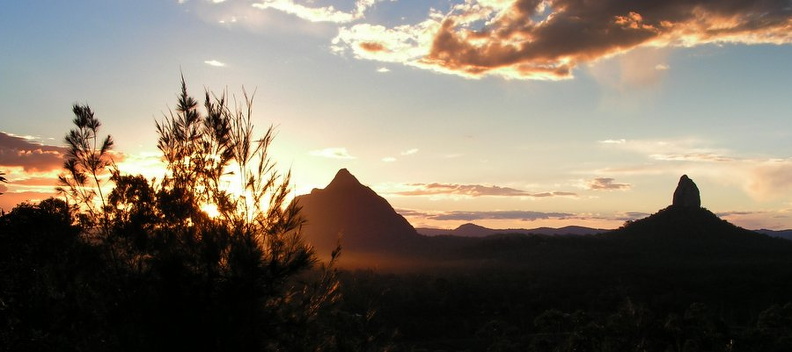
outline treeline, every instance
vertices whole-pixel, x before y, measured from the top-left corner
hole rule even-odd
[[[370,331],[389,331],[400,349],[414,351],[722,351],[789,351],[792,346],[792,304],[771,304],[764,306],[732,306],[715,295],[707,298],[692,288],[668,287],[653,294],[647,294],[630,286],[639,282],[603,283],[594,282],[602,278],[566,277],[557,279],[537,277],[534,273],[504,270],[498,272],[471,270],[466,273],[440,273],[386,274],[369,271],[344,272],[341,278],[345,310],[363,311],[375,307],[369,320]]]

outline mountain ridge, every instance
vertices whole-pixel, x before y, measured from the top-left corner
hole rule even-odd
[[[422,228],[415,228],[418,233],[429,237],[436,236],[445,235],[467,237],[484,237],[496,234],[512,234],[562,236],[565,235],[592,235],[606,232],[612,230],[606,229],[593,228],[575,225],[570,225],[557,228],[549,227],[525,228],[514,228],[500,229],[490,228],[471,223],[465,223],[454,229]]]
[[[452,230],[428,229],[416,229],[383,198],[362,183],[346,169],[341,169],[325,189],[313,189],[310,194],[298,196],[295,200],[302,209],[306,221],[302,233],[304,239],[314,247],[320,260],[326,259],[340,242],[342,250],[342,263],[349,268],[381,268],[408,267],[438,268],[503,267],[528,267],[542,263],[549,265],[570,256],[599,261],[623,261],[628,268],[641,256],[655,258],[657,263],[667,263],[666,258],[683,258],[679,261],[691,263],[707,258],[718,261],[727,260],[716,255],[746,259],[760,254],[775,258],[781,253],[792,252],[792,243],[738,227],[700,206],[700,199],[694,182],[684,175],[679,187],[694,191],[675,191],[675,201],[667,207],[647,217],[629,222],[619,229],[610,230],[573,226],[554,228],[541,227],[532,229],[491,229],[471,223],[464,224]]]

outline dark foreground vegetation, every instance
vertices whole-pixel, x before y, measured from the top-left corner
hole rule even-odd
[[[792,242],[768,237],[735,227],[702,208],[681,208],[669,207],[650,217],[627,224],[621,229],[596,236],[548,236],[502,235],[481,239],[459,238],[430,238],[446,248],[453,247],[453,253],[446,252],[438,245],[431,252],[445,258],[434,265],[387,274],[369,270],[349,271],[342,275],[343,304],[359,311],[368,305],[379,307],[373,321],[396,329],[399,341],[418,350],[475,351],[788,351],[792,349]],[[455,266],[442,266],[453,261]]]
[[[168,174],[159,181],[121,173],[113,166],[112,138],[98,138],[100,124],[87,106],[75,106],[75,127],[65,138],[70,150],[60,179],[64,198],[20,205],[0,217],[0,351],[603,351],[791,351],[792,342],[792,242],[771,238],[735,227],[702,208],[670,207],[611,232],[590,236],[499,235],[481,239],[449,237],[421,238],[399,251],[346,254],[390,259],[401,264],[393,270],[337,270],[346,258],[335,251],[329,263],[317,263],[315,253],[298,236],[302,221],[297,204],[288,202],[289,176],[278,174],[266,154],[273,132],[254,138],[249,110],[229,110],[224,97],[207,94],[202,110],[183,85],[177,109],[157,125],[160,149],[168,165]],[[222,187],[231,169],[245,191],[233,195]],[[203,209],[208,203],[217,210],[211,217]]]
[[[218,97],[207,92],[203,109],[189,96],[183,83],[177,109],[157,124],[158,144],[168,168],[167,176],[157,181],[120,173],[113,163],[113,139],[99,136],[100,123],[88,106],[74,105],[74,127],[65,138],[68,150],[60,180],[63,199],[49,199],[36,204],[21,204],[0,218],[0,351],[290,351],[345,350],[367,348],[366,334],[356,330],[357,316],[344,315],[334,308],[339,298],[337,275],[331,264],[316,264],[311,248],[302,242],[298,233],[302,222],[296,205],[288,205],[289,175],[278,174],[267,154],[273,131],[254,137],[248,98],[246,110],[230,110],[224,94]],[[237,180],[242,191],[234,195],[221,186],[230,178]],[[213,217],[203,209],[212,204]]]

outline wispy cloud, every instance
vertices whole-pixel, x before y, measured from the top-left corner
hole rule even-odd
[[[496,220],[510,220],[531,221],[545,219],[565,219],[575,216],[575,214],[558,212],[548,212],[526,211],[517,210],[513,211],[453,211],[427,216],[427,219],[433,220],[450,221],[454,220],[459,221]]]
[[[419,151],[419,149],[415,148],[407,150],[401,152],[400,154],[403,156],[407,156],[417,154]]]
[[[346,23],[363,18],[365,11],[377,2],[383,0],[357,0],[353,10],[345,12],[337,9],[333,6],[310,6],[301,4],[293,0],[263,0],[251,6],[262,10],[271,9],[281,11],[295,16],[301,19],[314,22]]]
[[[501,197],[530,197],[535,198],[558,197],[576,197],[578,194],[571,192],[561,192],[557,191],[533,193],[513,188],[507,187],[480,185],[471,184],[465,185],[461,184],[425,183],[407,184],[408,189],[393,192],[390,194],[405,196],[433,196],[444,195],[453,196],[476,197],[488,196]]]
[[[620,212],[608,214],[575,213],[561,212],[546,212],[527,210],[463,211],[430,211],[400,208],[395,210],[401,215],[414,221],[422,223],[438,221],[461,222],[475,222],[495,220],[498,221],[526,221],[549,220],[573,220],[581,224],[590,223],[608,223],[615,227],[621,224],[622,222],[644,218],[652,214],[641,212]]]
[[[346,148],[340,147],[330,147],[332,148],[327,148],[319,150],[315,150],[308,153],[313,156],[329,158],[338,159],[353,159],[357,158],[349,154]]]
[[[646,159],[637,164],[597,169],[589,172],[601,175],[648,175],[669,174],[677,176],[683,172],[692,173],[713,179],[723,184],[734,184],[742,187],[747,194],[757,200],[769,200],[790,195],[792,189],[792,157],[779,158],[755,156],[745,156],[724,148],[711,147],[709,142],[693,138],[676,139],[630,140],[607,140],[598,142],[603,148],[643,155]]]
[[[785,159],[775,159],[760,161],[752,163],[752,167],[748,170],[746,179],[744,185],[747,191],[752,195],[760,199],[771,199],[788,195],[792,190],[792,158]]]
[[[650,213],[640,212],[625,212],[621,213],[617,213],[615,217],[616,220],[626,221],[635,220],[647,217],[651,215]]]
[[[614,178],[601,177],[590,180],[586,183],[586,188],[593,190],[627,190],[631,188],[631,184],[621,183],[616,183]]]
[[[225,67],[226,65],[225,63],[215,60],[206,60],[208,61],[204,61],[204,63],[210,66],[217,67]]]
[[[732,152],[722,148],[715,148],[704,146],[708,142],[694,138],[677,138],[677,139],[633,140],[620,139],[614,140],[605,140],[598,142],[604,146],[647,155],[651,159],[659,161],[681,161],[704,162],[724,162],[733,161],[735,158],[728,155]]]
[[[419,149],[415,148],[407,150],[406,150],[399,153],[402,157],[413,155],[414,155],[418,153]],[[390,156],[382,158],[382,161],[387,162],[394,162],[398,160],[397,158]]]

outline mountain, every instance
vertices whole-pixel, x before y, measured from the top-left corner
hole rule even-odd
[[[784,230],[779,230],[759,229],[761,230],[756,230],[754,231],[768,236],[786,239],[787,240],[792,240],[792,229]]]
[[[298,196],[295,201],[302,207],[302,214],[306,220],[302,233],[304,239],[314,247],[318,256],[323,259],[328,257],[339,241],[342,247],[342,258],[367,253],[404,253],[415,247],[422,238],[405,218],[397,213],[388,202],[368,187],[363,185],[346,169],[340,169],[325,189],[313,189],[310,194]]]
[[[742,228],[728,222],[705,208],[701,207],[699,190],[690,178],[683,174],[673,198],[673,204],[648,217],[630,222],[622,228],[600,235],[621,248],[641,253],[648,258],[665,261],[671,258],[687,261],[725,262],[736,263],[742,259],[756,261],[758,257],[767,260],[788,256],[792,251],[792,243]]]
[[[577,226],[567,226],[559,228],[542,227],[527,229],[494,229],[485,227],[470,223],[466,223],[454,229],[417,228],[418,233],[427,236],[438,236],[445,235],[467,237],[484,237],[499,234],[547,235],[553,236],[556,235],[591,235],[605,232],[609,230]]]
[[[792,254],[792,242],[764,235],[735,226],[702,207],[698,189],[693,181],[685,175],[681,178],[671,205],[648,217],[630,222],[621,228],[609,231],[575,226],[558,228],[510,229],[491,229],[473,224],[465,224],[453,230],[420,229],[420,233],[383,198],[361,183],[347,169],[340,169],[327,187],[295,198],[306,220],[302,233],[306,241],[313,245],[319,258],[326,260],[339,242],[342,248],[340,266],[348,268],[408,269],[413,268],[457,268],[464,271],[473,268],[568,268],[572,276],[583,267],[618,272],[643,266],[665,270],[673,267],[677,271],[710,269],[721,264],[735,265],[748,262],[781,263]]]

